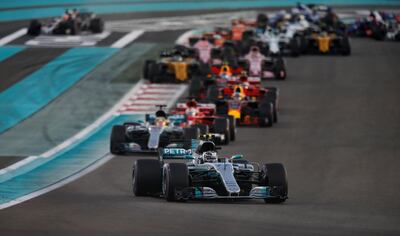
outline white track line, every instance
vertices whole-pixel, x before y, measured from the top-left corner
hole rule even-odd
[[[37,159],[42,158],[48,158],[64,149],[68,147],[72,144],[78,141],[87,136],[90,132],[94,131],[97,127],[106,121],[113,116],[126,101],[128,101],[132,94],[135,94],[140,87],[144,81],[140,80],[121,100],[108,111],[95,121],[95,122],[88,126],[72,137],[66,140],[62,143],[40,155],[36,156],[30,156],[5,168],[0,171],[0,175],[6,174]],[[6,179],[1,182],[7,181]]]
[[[6,168],[0,170],[0,175],[8,174],[8,173],[25,165],[39,158],[48,158],[60,151],[67,148],[72,144],[86,137],[98,127],[112,117],[112,116],[122,114],[139,114],[136,112],[120,112],[122,107],[129,101],[131,97],[137,94],[145,86],[150,86],[150,90],[158,86],[156,85],[144,85],[144,80],[142,79],[128,92],[112,108],[93,123],[72,137],[68,139],[59,145],[38,156],[31,156]],[[106,155],[101,158],[95,163],[82,170],[77,173],[47,187],[11,201],[0,205],[0,210],[26,201],[51,191],[67,184],[96,169],[114,157],[111,155]],[[123,47],[144,33],[144,31],[132,31],[131,33],[124,37],[125,39],[129,35],[129,39],[126,39],[120,43],[121,39],[112,45],[115,47]],[[180,86],[178,91],[174,95],[171,100],[168,100],[167,109],[171,108],[179,97],[181,97],[188,87],[187,86]],[[16,36],[17,31],[13,35],[13,39],[8,38],[9,42],[21,36],[21,29],[19,32],[20,36]],[[8,36],[2,39],[6,43],[6,39]],[[163,87],[169,85],[162,85]]]
[[[0,170],[0,174],[3,174],[27,164],[32,161],[38,158],[44,158],[49,157],[66,148],[75,142],[87,137],[87,135],[93,131],[99,126],[113,116],[121,114],[120,109],[138,90],[142,89],[142,85],[144,84],[144,80],[140,80],[130,91],[125,94],[123,98],[97,120],[74,136],[52,149],[39,156],[31,156],[4,169]],[[80,171],[42,189],[0,205],[0,210],[16,205],[49,192],[65,185],[93,171],[113,158],[113,155],[107,154],[98,160],[93,164],[81,170]],[[181,86],[168,103],[166,109],[170,109],[179,97],[181,97],[186,90],[188,86]],[[122,114],[141,114],[138,112],[122,112]]]
[[[75,142],[87,136],[91,132],[95,130],[99,125],[105,122],[113,116],[118,113],[119,108],[137,91],[144,82],[143,80],[140,80],[130,91],[125,94],[121,100],[117,103],[108,111],[93,123],[84,129],[74,136],[52,149],[39,156],[33,156],[29,157],[6,168],[1,170],[3,172],[0,174],[6,174],[6,173],[29,163],[39,158],[45,158],[58,152],[66,148]],[[0,205],[0,210],[23,202],[39,196],[46,193],[63,186],[96,169],[114,157],[108,154],[98,160],[93,164],[70,176],[66,177],[66,178],[47,187],[29,194]]]
[[[26,158],[13,164],[5,168],[0,170],[0,175],[6,174],[7,173],[13,170],[20,168],[20,167],[25,165],[30,162],[37,159],[39,157],[35,156],[30,156]]]
[[[111,45],[111,48],[122,48],[137,38],[145,32],[142,30],[133,30],[128,34],[123,37]]]
[[[21,29],[11,34],[0,39],[0,46],[3,46],[20,37],[26,34],[27,34],[27,30],[28,29],[24,28],[22,29]]]

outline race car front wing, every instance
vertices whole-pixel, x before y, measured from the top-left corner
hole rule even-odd
[[[252,188],[248,195],[230,194],[232,195],[222,196],[218,195],[216,191],[209,187],[190,187],[175,191],[176,197],[177,199],[186,200],[192,200],[199,199],[197,200],[205,199],[203,200],[210,199],[267,199],[269,198],[274,199],[278,198],[283,199],[287,199],[286,195],[282,194],[284,191],[282,187],[280,186],[268,187],[270,186],[258,186],[253,188]]]

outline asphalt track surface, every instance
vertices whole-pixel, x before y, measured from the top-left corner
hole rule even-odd
[[[267,205],[260,201],[169,203],[159,198],[133,197],[131,189],[131,165],[136,158],[152,158],[148,156],[119,156],[93,172],[59,189],[16,206],[0,211],[0,231],[2,235],[174,235],[258,235],[262,234],[275,235],[400,235],[400,174],[398,170],[400,149],[400,70],[399,65],[400,45],[392,42],[377,42],[365,39],[352,39],[353,53],[350,57],[334,56],[308,56],[288,59],[288,80],[281,82],[265,82],[281,88],[281,98],[279,123],[271,129],[239,128],[237,142],[221,150],[221,154],[243,153],[249,160],[261,162],[283,162],[287,167],[289,182],[289,200],[283,205]]]

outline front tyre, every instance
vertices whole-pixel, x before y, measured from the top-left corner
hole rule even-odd
[[[189,172],[186,163],[168,163],[164,165],[163,171],[163,175],[162,188],[164,196],[167,201],[174,201],[183,200],[181,193],[181,191],[188,187],[189,187]]]
[[[132,180],[133,194],[136,196],[154,196],[161,193],[162,188],[161,183],[162,185],[162,171],[160,163],[158,160],[150,159],[140,159],[135,161],[133,168],[132,175]]]
[[[125,130],[125,126],[121,125],[114,125],[112,128],[112,130],[110,138],[110,153],[117,155],[124,154],[124,151],[122,146],[125,141],[126,141]]]
[[[270,191],[271,197],[264,199],[265,203],[280,203],[284,202],[287,198],[288,192],[288,187],[287,176],[286,171],[282,163],[271,163],[269,164],[263,164],[261,172],[261,186],[266,186],[270,187]]]

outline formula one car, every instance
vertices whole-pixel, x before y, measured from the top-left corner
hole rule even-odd
[[[150,80],[150,82],[156,83],[163,82],[184,82],[188,80],[195,74],[200,73],[200,68],[199,63],[197,59],[196,51],[187,48],[183,46],[177,46],[170,50],[166,50],[161,52],[159,61],[150,60],[146,60],[143,69],[143,77]]]
[[[251,86],[236,85],[234,86],[228,86],[220,91],[221,95],[226,99],[214,101],[216,102],[218,114],[226,114],[234,116],[238,125],[257,125],[261,127],[270,127],[278,120],[277,107],[278,102],[277,97],[278,92],[276,88],[259,88]]]
[[[167,116],[160,106],[160,108],[152,118],[150,114],[146,115],[146,123],[132,122],[127,122],[121,125],[113,125],[110,140],[110,152],[113,154],[121,154],[139,152],[157,152],[158,148],[170,146],[185,146],[193,138],[200,138],[200,131],[198,127],[188,127],[186,128],[181,126],[182,121],[182,117]]]
[[[306,53],[317,54],[340,54],[345,56],[350,55],[351,51],[350,43],[349,39],[347,35],[337,33],[331,30],[327,31],[323,31],[320,29],[314,28],[312,33],[306,37],[307,43],[305,50]]]
[[[81,12],[75,9],[73,10],[67,10],[63,16],[59,18],[56,18],[51,21],[47,22],[43,22],[38,20],[33,20],[31,21],[26,34],[33,36],[37,36],[41,34],[70,35],[74,35],[79,34],[82,32],[99,33],[103,32],[104,28],[104,21],[95,14],[91,12]]]
[[[297,56],[301,53],[304,46],[304,37],[302,31],[308,26],[303,26],[298,23],[287,23],[284,28],[279,30],[277,29],[268,28],[267,30],[257,32],[256,30],[252,30],[244,32],[244,39],[241,43],[242,51],[249,51],[249,48],[256,45],[261,49],[260,51],[265,55],[288,55]]]
[[[190,127],[199,127],[203,131],[202,134],[207,134],[211,135],[213,141],[219,144],[223,144],[227,145],[230,141],[234,141],[236,137],[236,121],[233,116],[225,115],[217,115],[216,108],[215,104],[211,103],[200,103],[193,99],[192,99],[184,103],[177,103],[176,107],[172,114],[183,115],[186,117],[187,123]]]
[[[278,54],[273,54],[272,56],[266,57],[261,53],[259,47],[253,46],[248,54],[243,58],[248,61],[249,68],[248,70],[249,76],[258,77],[264,79],[269,78],[273,78],[283,80],[287,77],[285,62],[283,58]]]
[[[260,167],[259,163],[254,163],[247,160],[243,159],[243,155],[236,155],[229,157],[223,157],[218,155],[217,148],[213,142],[209,141],[200,141],[194,140],[199,143],[188,150],[180,148],[165,148],[160,150],[160,155],[159,160],[141,159],[137,160],[134,164],[132,176],[132,180],[133,192],[135,196],[159,196],[164,198],[168,201],[203,200],[208,199],[264,199],[265,203],[283,203],[288,197],[288,187],[285,167],[279,163],[264,164]],[[180,163],[172,162],[172,160],[186,160],[186,163]]]
[[[190,82],[189,92],[190,96],[199,100],[203,100],[214,101],[225,97],[221,95],[221,91],[227,86],[232,86],[240,84],[246,84],[251,85],[252,89],[258,90],[261,85],[261,76],[248,76],[248,72],[242,68],[244,67],[233,68],[225,63],[221,66],[211,66],[211,74],[205,77],[201,78],[195,78]],[[265,68],[265,64],[269,62],[268,60],[267,62],[263,62],[262,68],[263,70],[262,78],[266,78],[270,76],[274,76],[272,68]]]
[[[391,40],[400,41],[400,14],[397,14],[386,12],[371,11],[369,16],[359,19],[348,26],[348,32],[350,35],[362,37],[369,37],[373,38],[377,40],[384,40],[386,39]]]

